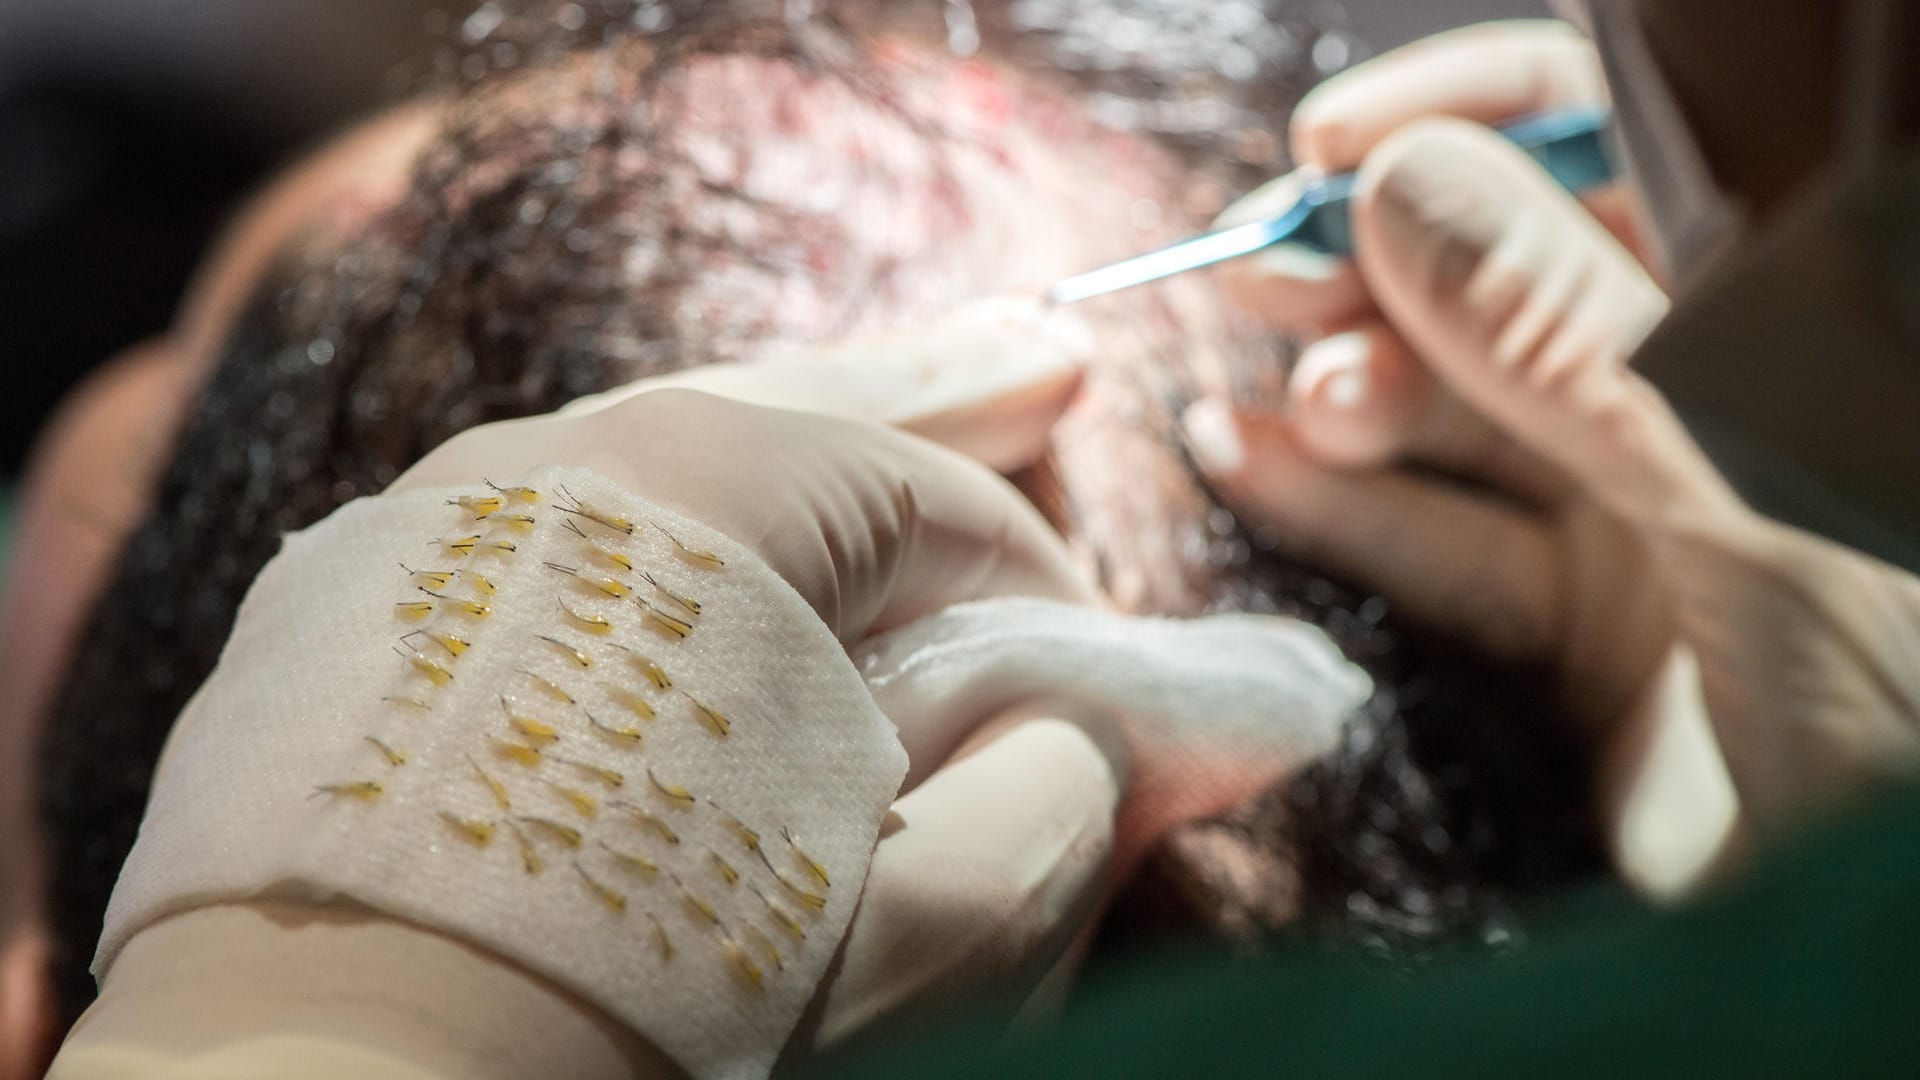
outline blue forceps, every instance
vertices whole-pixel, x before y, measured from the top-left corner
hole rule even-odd
[[[1073,303],[1250,254],[1284,242],[1327,255],[1346,256],[1353,254],[1349,210],[1355,184],[1354,173],[1324,177],[1307,185],[1297,203],[1279,216],[1211,233],[1062,280],[1047,295],[1052,304]],[[1604,110],[1570,109],[1541,113],[1498,128],[1502,135],[1529,154],[1568,190],[1578,194],[1611,181],[1616,176],[1605,145],[1609,116]]]

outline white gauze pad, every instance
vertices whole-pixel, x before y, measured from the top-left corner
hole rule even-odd
[[[127,939],[160,917],[197,906],[269,895],[353,902],[448,933],[510,959],[591,1000],[701,1078],[765,1076],[812,996],[850,921],[882,820],[907,768],[903,748],[837,641],[806,603],[754,554],[717,532],[636,498],[587,470],[542,468],[524,480],[527,489],[405,492],[355,501],[287,542],[250,589],[217,667],[178,721],[162,760],[142,828],[111,900],[94,971],[103,978]]]
[[[907,732],[951,728],[923,721],[934,715],[989,716],[1022,700],[1067,695],[1123,717],[1132,741],[1147,753],[1176,752],[1202,761],[1278,757],[1295,765],[1334,748],[1345,723],[1372,693],[1372,682],[1324,633],[1302,621],[1279,617],[1232,614],[1189,620],[1131,617],[1084,607],[1033,599],[1000,599],[961,604],[875,640],[857,652],[856,661],[880,707]],[[915,773],[945,754],[945,747],[908,746]]]

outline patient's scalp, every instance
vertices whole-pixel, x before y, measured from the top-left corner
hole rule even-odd
[[[154,764],[170,725],[216,661],[242,595],[287,534],[387,485],[436,446],[477,424],[543,413],[633,378],[877,327],[922,324],[961,297],[1046,281],[1178,236],[1233,186],[1214,177],[1190,185],[1179,153],[1101,123],[1061,82],[1032,80],[1033,57],[993,69],[1006,98],[990,143],[939,123],[923,108],[975,83],[944,50],[906,50],[907,65],[883,70],[860,45],[861,4],[796,30],[762,4],[654,4],[672,29],[632,4],[585,4],[577,36],[512,14],[549,5],[505,5],[449,62],[459,82],[404,194],[349,239],[312,239],[285,252],[245,306],[161,476],[152,511],[127,544],[46,726],[42,795],[55,863],[51,886],[63,1007],[71,1019],[94,994],[85,968],[110,888],[136,833]],[[1279,380],[1281,347],[1228,321],[1203,284],[1188,280],[1095,310],[1106,353],[1059,432],[1053,462],[1022,479],[1127,607],[1184,615],[1210,608],[1286,609],[1311,617],[1398,694],[1299,788],[1306,803],[1294,827],[1310,840],[1305,907],[1333,924],[1381,926],[1400,940],[1504,923],[1499,897],[1598,865],[1591,837],[1548,811],[1581,803],[1582,779],[1564,769],[1545,696],[1380,620],[1372,605],[1263,547],[1194,482],[1172,419],[1205,388],[1257,400]],[[978,5],[985,65],[1102,14],[1091,4],[1071,4],[1073,19],[1022,46],[1000,5]],[[458,580],[405,603],[488,605]],[[592,714],[609,731],[643,730],[629,699]],[[584,547],[571,565],[584,579],[622,576]],[[387,694],[402,714],[431,704],[415,687]],[[1113,5],[1151,18],[1178,18],[1179,4]],[[1431,912],[1402,934],[1401,900]],[[440,645],[416,638],[412,650],[446,668]],[[1130,93],[1153,95],[1164,72],[1141,74]],[[685,621],[671,599],[648,592],[656,612]],[[1376,899],[1362,912],[1346,903],[1358,891]],[[1384,799],[1393,821],[1366,811]],[[1295,4],[1269,5],[1297,22]]]

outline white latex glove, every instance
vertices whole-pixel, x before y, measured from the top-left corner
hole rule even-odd
[[[476,475],[514,476],[547,461],[587,466],[638,494],[717,528],[751,548],[786,579],[845,643],[967,599],[1016,594],[1099,603],[1053,533],[1018,493],[986,469],[936,445],[877,426],[639,384],[548,416],[473,429],[435,450],[397,481],[395,489],[471,483]],[[55,1076],[121,1076],[141,1053],[167,1062],[202,1053],[215,1062],[258,1035],[315,1034],[449,1076],[648,1075],[672,1068],[584,1004],[507,964],[391,919],[342,911],[296,923],[269,903],[214,907],[162,922],[135,937],[116,964],[99,1003],[69,1043]],[[973,747],[895,802],[836,968],[816,996],[815,1032],[800,1035],[800,1054],[938,994],[1017,993],[1044,975],[1098,903],[1124,774],[1101,718],[1035,701],[994,717],[967,717]],[[1037,314],[989,304],[895,350],[878,343],[789,354],[763,364],[703,369],[664,382],[906,422],[1013,466],[1036,458],[1079,381],[1078,365]],[[903,732],[907,742],[955,743],[957,733]],[[439,1003],[434,1010],[396,1007],[404,1001]],[[832,387],[864,387],[843,398]]]
[[[1920,760],[1920,582],[1896,569],[1754,515],[1735,496],[1657,393],[1625,365],[1668,303],[1627,249],[1520,153],[1469,120],[1496,121],[1552,106],[1600,103],[1598,66],[1586,44],[1558,24],[1517,23],[1473,28],[1421,43],[1336,78],[1301,104],[1292,137],[1302,160],[1327,169],[1359,168],[1356,271],[1279,258],[1229,268],[1225,282],[1282,328],[1329,333],[1307,350],[1294,377],[1291,416],[1232,416],[1206,405],[1191,420],[1196,447],[1225,492],[1319,555],[1380,587],[1418,617],[1463,631],[1504,656],[1558,665],[1571,703],[1594,722],[1611,819],[1627,868],[1649,884],[1682,884],[1725,831],[1734,808],[1724,768],[1757,830],[1779,827]],[[1484,483],[1493,494],[1462,490],[1408,470],[1432,465]]]
[[[1699,455],[1624,361],[1667,310],[1667,299],[1625,247],[1534,164],[1476,121],[1491,123],[1552,107],[1604,105],[1604,87],[1590,46],[1558,22],[1477,26],[1412,45],[1330,80],[1300,103],[1291,135],[1297,157],[1309,168],[1361,174],[1353,211],[1358,258],[1349,263],[1283,250],[1223,267],[1221,285],[1274,326],[1312,339],[1292,374],[1287,415],[1231,414],[1219,403],[1201,403],[1187,420],[1196,454],[1218,490],[1300,552],[1378,588],[1409,616],[1463,636],[1502,660],[1550,665],[1561,672],[1567,702],[1592,725],[1617,854],[1629,876],[1663,891],[1689,881],[1726,838],[1734,806],[1703,716],[1659,679],[1688,673],[1674,644],[1672,604],[1643,532],[1613,501],[1619,462],[1684,444],[1686,462]],[[1229,219],[1265,212],[1295,181],[1287,177],[1228,210]],[[1659,443],[1620,447],[1622,415],[1643,420]],[[1595,202],[1618,223],[1618,194],[1605,192]],[[1433,470],[1469,478],[1478,489],[1434,477]],[[1712,506],[1728,504],[1723,488],[1707,487]]]

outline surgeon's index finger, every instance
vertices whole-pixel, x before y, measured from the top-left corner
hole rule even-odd
[[[1024,999],[1091,917],[1107,887],[1123,775],[1097,737],[1072,722],[1022,708],[1006,715],[1014,724],[970,756],[949,765],[895,803],[862,893],[860,914],[849,929],[837,975],[823,990],[825,1001],[813,1046],[827,1048],[861,1029],[925,1008],[950,1007],[956,997],[981,998],[987,989],[1008,1008]]]
[[[1293,157],[1300,171],[1267,184],[1229,208],[1218,223],[1222,227],[1276,215],[1291,205],[1314,175],[1353,172],[1393,131],[1426,117],[1449,116],[1494,125],[1548,109],[1605,107],[1608,99],[1601,68],[1591,45],[1570,26],[1553,20],[1517,20],[1482,24],[1440,34],[1395,50],[1334,77],[1307,94],[1293,114],[1290,135]],[[1373,299],[1353,262],[1284,244],[1222,266],[1215,277],[1229,298],[1273,328],[1315,335],[1343,330],[1372,314]],[[1632,244],[1633,229],[1626,204],[1614,186],[1591,193],[1583,201],[1611,232]]]
[[[1384,138],[1412,121],[1431,116],[1451,116],[1491,125],[1547,109],[1606,106],[1608,97],[1600,65],[1590,43],[1569,25],[1553,20],[1516,20],[1480,24],[1437,35],[1393,51],[1326,81],[1305,97],[1294,113],[1290,135],[1295,162],[1330,172],[1353,171]]]
[[[1002,596],[1028,596],[1096,604],[1100,594],[1040,513],[1005,479],[955,451],[885,426],[742,403],[679,389],[640,395],[623,405],[544,434],[540,458],[588,467],[659,504],[707,524],[755,551],[799,593],[842,640],[850,643],[965,600]]]
[[[1010,472],[1034,463],[1048,450],[1052,426],[1076,395],[1093,342],[1088,329],[1073,314],[1048,310],[1029,298],[991,297],[964,303],[928,324],[831,344],[776,348],[745,362],[714,364],[652,377],[572,402],[560,414],[572,418],[612,408],[642,393],[673,389],[692,390],[747,404],[889,424],[958,451],[1000,472]]]
[[[995,470],[1006,473],[1035,463],[1050,449],[1052,427],[1074,399],[1095,344],[1091,329],[1072,312],[1045,308],[1030,300],[1009,297],[978,300],[962,306],[923,333],[892,348],[895,357],[886,365],[894,381],[888,401],[869,416],[959,452]]]

